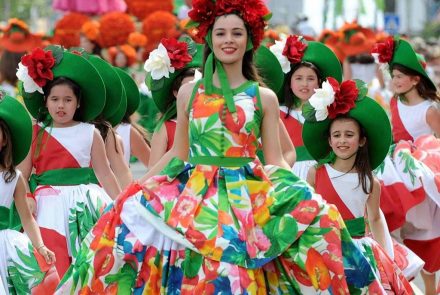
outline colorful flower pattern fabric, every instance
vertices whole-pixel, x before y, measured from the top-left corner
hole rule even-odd
[[[140,184],[132,184],[122,193],[114,204],[100,219],[84,241],[75,261],[58,287],[58,294],[291,294],[386,294],[380,285],[368,260],[351,238],[336,207],[325,203],[308,185],[289,170],[271,165],[263,166],[256,156],[262,113],[257,83],[247,83],[233,91],[237,112],[232,114],[227,110],[224,98],[220,94],[205,95],[203,85],[198,86],[190,106],[189,133],[190,153],[188,162],[175,158],[157,175]]]

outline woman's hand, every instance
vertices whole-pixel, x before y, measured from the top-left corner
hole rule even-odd
[[[41,255],[42,255],[45,260],[47,264],[52,264],[56,262],[55,254],[44,245],[42,245],[37,248],[37,252]]]

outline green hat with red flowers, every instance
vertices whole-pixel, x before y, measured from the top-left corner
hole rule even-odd
[[[428,86],[433,90],[436,91],[437,89],[434,82],[430,78],[426,72],[426,63],[421,56],[416,53],[408,41],[398,38],[389,37],[382,42],[376,43],[371,51],[372,54],[379,63],[384,64],[388,64],[390,72],[392,70],[394,65],[398,64],[410,69],[421,75],[428,82]]]
[[[373,170],[382,163],[388,152],[391,142],[391,126],[387,115],[382,107],[375,101],[371,98],[366,96],[368,89],[365,83],[360,80],[348,80],[339,84],[335,79],[330,77],[323,84],[321,89],[317,89],[308,102],[303,105],[303,114],[305,118],[302,135],[305,146],[312,157],[318,161],[327,158],[331,150],[328,139],[330,125],[333,120],[339,116],[347,116],[354,119],[364,128],[366,132],[370,165]]]
[[[8,127],[10,132],[12,144],[12,155],[14,164],[17,165],[25,158],[29,151],[31,143],[32,133],[32,124],[30,116],[22,104],[15,99],[0,92],[0,120],[4,121]]]
[[[19,87],[20,92],[23,97],[25,105],[30,113],[34,118],[38,118],[39,114],[45,110],[45,102],[43,92],[43,87],[50,81],[59,77],[65,77],[77,83],[81,89],[81,109],[82,111],[80,120],[86,122],[94,119],[101,113],[104,108],[106,100],[106,91],[104,83],[97,69],[86,59],[77,54],[66,51],[61,46],[49,46],[44,49],[36,48],[30,53],[22,57],[17,74],[18,79],[20,80]]]

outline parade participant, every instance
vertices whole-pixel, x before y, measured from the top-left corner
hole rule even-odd
[[[296,175],[305,180],[309,169],[316,163],[307,151],[302,140],[302,131],[304,120],[302,113],[302,107],[314,93],[314,90],[321,87],[322,81],[331,76],[341,83],[342,79],[342,70],[339,61],[333,52],[325,45],[319,42],[309,41],[304,40],[301,36],[292,35],[287,38],[280,41],[275,41],[275,45],[269,48],[277,57],[285,76],[284,88],[282,93],[284,105],[280,107],[280,116],[296,149],[296,161],[293,167],[293,171]]]
[[[385,219],[380,210],[380,183],[373,175],[372,171],[382,162],[388,151],[391,141],[391,127],[387,116],[383,108],[370,98],[366,96],[367,88],[364,82],[348,80],[340,84],[333,78],[328,78],[304,106],[304,115],[306,119],[303,131],[304,144],[310,153],[320,164],[315,167],[311,167],[307,176],[307,180],[326,201],[337,206],[351,235],[364,251],[372,254],[370,263],[375,266],[376,273],[385,289],[401,294],[412,294],[412,289],[398,265],[393,260],[395,255],[392,240],[387,227]],[[422,268],[423,262],[415,255],[411,255],[412,261],[406,261],[406,266]],[[370,228],[374,240],[367,235]]]
[[[377,171],[377,175],[385,183],[385,190],[392,189],[395,183],[404,183],[396,193],[390,193],[385,196],[386,206],[382,206],[388,222],[396,228],[401,228],[401,236],[405,245],[413,251],[426,262],[422,274],[424,281],[426,294],[435,294],[435,272],[440,269],[440,256],[435,254],[440,246],[440,195],[438,185],[438,180],[440,173],[438,158],[440,145],[439,140],[432,135],[440,135],[440,112],[436,106],[440,99],[435,85],[430,79],[425,71],[423,62],[417,55],[409,43],[402,39],[390,37],[383,42],[376,44],[372,51],[378,61],[390,70],[392,77],[392,86],[395,94],[390,103],[393,140],[396,144],[390,151],[390,157],[383,167]]]
[[[23,82],[20,90],[29,113],[38,121],[33,130],[32,149],[19,167],[25,179],[29,179],[29,184],[33,199],[29,198],[30,205],[36,215],[36,220],[40,227],[44,243],[55,253],[57,258],[56,265],[59,274],[63,275],[76,255],[79,244],[92,227],[108,203],[120,193],[120,188],[109,166],[102,137],[92,124],[84,123],[92,120],[100,114],[105,104],[105,87],[99,74],[93,65],[81,56],[68,52],[57,46],[52,46],[45,50],[38,48],[22,58],[17,74],[19,80]],[[104,194],[97,184],[98,180],[108,194]],[[34,167],[35,173],[30,176]]]
[[[253,53],[260,44],[269,12],[261,0],[235,1],[196,0],[189,14],[207,42],[203,78],[196,83],[187,83],[181,87],[177,96],[177,130],[173,147],[140,181],[127,188],[114,205],[100,220],[90,233],[77,258],[58,288],[59,293],[97,292],[140,293],[156,294],[161,293],[193,294],[198,293],[259,294],[263,293],[306,294],[336,290],[340,293],[361,292],[384,293],[366,259],[351,239],[336,208],[328,205],[303,181],[297,178],[283,159],[278,137],[279,109],[277,97],[270,89],[258,85],[258,77],[252,61]],[[165,77],[177,69],[164,51],[156,63],[155,74]],[[184,43],[177,44],[175,60],[190,56]],[[262,165],[256,155],[260,135],[266,164]]]
[[[28,152],[31,144],[32,124],[29,116],[23,106],[13,98],[0,93],[0,143],[1,148],[0,159],[1,172],[0,187],[0,294],[42,294],[53,293],[59,281],[59,277],[53,264],[55,260],[55,254],[47,248],[43,242],[38,226],[27,205],[26,198],[26,188],[25,181],[19,170],[14,167],[21,162]],[[19,232],[22,224],[27,236]]]

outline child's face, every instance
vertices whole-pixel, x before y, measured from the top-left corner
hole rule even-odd
[[[127,66],[127,59],[123,52],[118,52],[115,57],[115,65],[116,67],[120,67],[122,68]]]
[[[392,83],[393,91],[397,94],[405,94],[418,84],[420,78],[416,76],[413,76],[407,75],[403,73],[396,69],[393,69],[392,74]]]
[[[308,101],[310,97],[314,94],[314,89],[319,88],[319,83],[318,78],[314,70],[310,68],[306,67],[301,67],[295,71],[292,75],[290,83],[291,91],[292,89],[293,94],[301,100],[301,103]]]
[[[330,130],[330,134],[329,143],[333,151],[337,157],[344,160],[352,158],[352,156],[356,154],[360,146],[363,146],[367,140],[364,138],[360,138],[360,132],[358,124],[354,121],[349,119],[341,119],[339,120],[335,120],[331,126]]]
[[[53,86],[47,98],[46,105],[51,116],[55,127],[66,127],[70,126],[74,123],[73,118],[77,107],[79,107],[77,98],[72,90],[69,86],[64,84]]]

